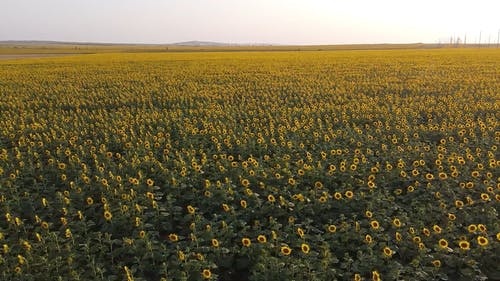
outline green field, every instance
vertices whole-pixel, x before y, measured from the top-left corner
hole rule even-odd
[[[397,50],[353,50],[318,47],[297,47],[211,48],[209,53],[196,48],[162,49],[166,47],[87,46],[86,51],[75,46],[14,48],[0,47],[0,54],[76,54],[60,57],[0,59],[0,280],[441,280],[500,280],[500,225],[497,212],[500,200],[499,145],[500,49],[432,49],[416,47]]]

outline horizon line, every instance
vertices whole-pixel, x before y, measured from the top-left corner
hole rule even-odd
[[[357,43],[353,42],[349,43],[281,43],[255,42],[227,42],[204,40],[193,40],[163,43],[130,42],[111,42],[89,41],[76,41],[54,40],[41,40],[23,39],[21,40],[11,39],[0,40],[0,44],[17,43],[35,44],[36,43],[56,44],[77,45],[133,45],[156,46],[182,46],[182,44],[198,44],[201,46],[215,46],[219,45],[230,46],[326,46],[339,45],[337,46],[346,45],[413,45],[417,44],[422,45],[445,45],[442,43],[436,42],[432,43],[418,42],[385,42],[363,43]]]

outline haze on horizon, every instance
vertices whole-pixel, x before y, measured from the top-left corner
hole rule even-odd
[[[467,43],[477,43],[481,32],[481,43],[497,43],[500,27],[500,0],[481,0],[471,1],[431,0],[409,1],[385,0],[374,1],[366,0],[255,0],[248,1],[236,0],[88,0],[84,1],[68,0],[0,0],[0,40],[40,40],[82,42],[123,43],[170,43],[195,40],[234,43],[264,43],[310,45],[315,44],[388,43],[428,43],[447,42],[452,37],[464,39],[467,34]]]

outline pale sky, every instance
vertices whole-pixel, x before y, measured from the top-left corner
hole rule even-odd
[[[407,0],[216,0],[0,0],[0,40],[50,40],[80,42],[129,43],[170,43],[195,40],[235,43],[316,44],[379,43],[434,43],[449,40],[451,36],[463,38],[467,34],[467,43],[476,43],[481,32],[481,43],[496,42],[500,25],[500,0]]]

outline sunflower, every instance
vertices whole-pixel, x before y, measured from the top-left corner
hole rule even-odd
[[[205,279],[210,279],[212,275],[211,271],[209,270],[211,269],[203,269],[202,273],[202,277]]]
[[[338,200],[342,199],[342,194],[340,192],[336,192],[334,193],[334,197],[337,201]]]
[[[370,222],[371,227],[376,230],[379,229],[380,225],[378,221],[374,220]]]
[[[367,234],[365,237],[365,241],[370,244],[371,243],[373,242],[373,239],[371,235]]]
[[[465,250],[469,250],[470,248],[470,243],[467,241],[460,241],[459,244],[460,249]]]
[[[172,233],[168,235],[169,240],[173,242],[175,242],[179,240],[178,237],[178,236],[179,235],[175,234]]]
[[[226,213],[227,212],[230,210],[230,207],[226,204],[222,204],[223,209]]]
[[[195,208],[193,206],[189,205],[186,207],[189,214],[194,214],[195,212]]]
[[[292,250],[290,247],[286,246],[282,246],[280,250],[283,255],[287,256],[291,254]]]
[[[331,233],[335,233],[337,229],[335,225],[329,225],[327,228],[327,230]]]
[[[434,260],[430,263],[432,263],[434,267],[438,268],[441,267],[441,261],[439,260]]]
[[[247,195],[248,196],[252,196],[253,195],[253,191],[251,189],[247,188],[246,187],[245,192]]]
[[[398,218],[394,218],[392,222],[394,226],[399,227],[401,227],[401,222]]]
[[[475,224],[470,224],[467,228],[470,233],[472,233],[476,232],[478,228],[477,227]]]
[[[304,238],[304,232],[302,228],[297,228],[297,234],[302,238]]]
[[[248,187],[249,185],[250,184],[248,179],[243,179],[242,178],[241,183],[244,187]]]
[[[248,247],[251,245],[251,240],[248,238],[242,238],[241,243],[242,241],[243,246]]]
[[[275,197],[271,194],[267,196],[267,198],[268,202],[273,203],[275,202]]]
[[[440,226],[436,225],[434,225],[433,228],[434,232],[437,233],[441,233],[442,230]]]
[[[392,257],[393,253],[393,251],[388,247],[384,247],[383,252],[385,257]]]
[[[372,280],[375,281],[379,281],[381,280],[380,273],[379,275],[378,271],[372,271]]]
[[[362,279],[360,274],[359,273],[355,273],[357,274],[354,274],[354,281],[361,281]]]
[[[429,237],[427,236],[430,236],[430,230],[427,228],[423,228],[422,232],[425,236]]]
[[[487,238],[483,236],[478,236],[477,239],[478,244],[483,247],[487,246],[489,242]]]
[[[355,194],[351,191],[347,191],[346,190],[345,195],[348,199],[352,199],[354,195]]]
[[[216,248],[219,247],[219,242],[218,240],[214,238],[215,239],[211,239],[211,242],[212,246]]]
[[[241,199],[240,204],[242,208],[246,208],[247,206],[247,204],[246,200],[242,200]]]
[[[94,201],[93,200],[91,197],[87,197],[86,201],[87,205],[92,205]]]
[[[397,232],[395,234],[395,238],[397,241],[401,241],[402,240],[402,236],[401,233]]]
[[[310,246],[308,244],[304,243],[302,244],[301,245],[301,251],[306,254],[308,254],[310,251]]]
[[[374,214],[370,211],[368,209],[365,213],[365,215],[367,218],[371,218],[373,215]]]
[[[489,201],[490,199],[490,198],[489,194],[485,193],[481,193],[481,199],[484,201]]]
[[[104,212],[104,217],[107,221],[111,221],[112,217],[112,216],[111,212],[107,211]]]
[[[464,206],[464,202],[460,200],[456,200],[455,202],[455,206],[458,208],[462,208]]]
[[[184,252],[180,251],[178,251],[178,258],[180,261],[184,261],[185,260],[185,256]]]
[[[259,243],[266,243],[267,241],[267,240],[266,236],[262,235],[258,235],[257,240]]]
[[[199,261],[203,261],[205,258],[202,253],[196,253],[196,257]]]
[[[372,181],[368,181],[368,183],[367,184],[370,189],[371,189],[375,188],[376,184]]]
[[[440,239],[438,243],[438,246],[439,244],[440,248],[445,249],[448,247],[448,243],[447,240],[443,239]]]
[[[487,231],[487,229],[485,225],[483,224],[478,224],[477,227],[479,230],[480,231],[484,233],[488,232]]]

